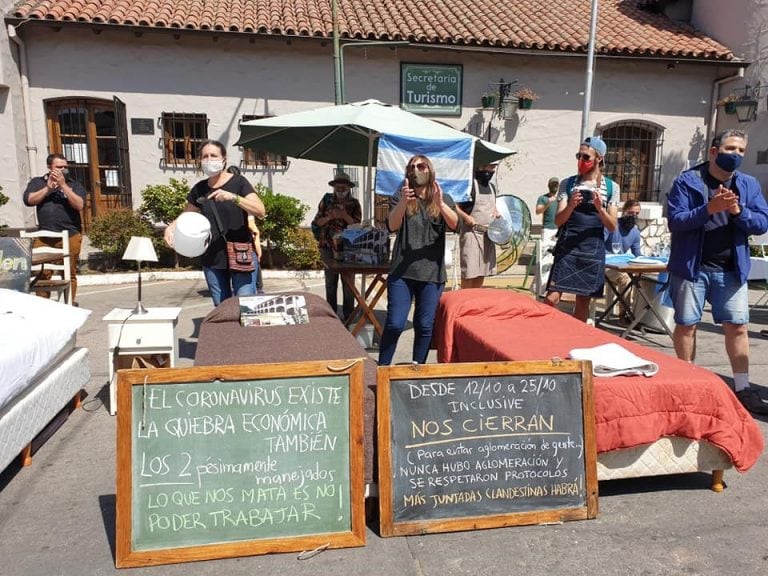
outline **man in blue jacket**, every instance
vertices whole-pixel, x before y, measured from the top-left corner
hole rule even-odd
[[[726,130],[715,137],[708,152],[708,161],[683,172],[674,182],[667,200],[669,228],[673,236],[669,264],[672,296],[675,312],[674,348],[678,357],[691,362],[695,361],[696,343],[696,326],[700,321],[705,300],[710,302],[715,323],[722,323],[726,348],[733,372],[736,395],[745,407],[753,413],[768,414],[768,400],[749,384],[749,346],[748,335],[749,309],[747,280],[750,267],[748,236],[765,233],[768,228],[768,208],[757,179],[737,170],[743,159],[747,144],[747,135],[741,130]]]

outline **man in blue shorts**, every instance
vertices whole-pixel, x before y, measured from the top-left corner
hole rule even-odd
[[[747,280],[750,267],[748,236],[765,233],[768,228],[768,208],[757,179],[736,170],[743,159],[747,144],[747,135],[741,130],[726,130],[715,137],[708,152],[708,161],[683,172],[674,182],[667,200],[669,228],[672,234],[672,245],[669,264],[676,325],[673,337],[676,354],[681,359],[694,362],[696,349],[696,328],[701,319],[704,302],[710,302],[715,323],[722,323],[726,348],[733,372],[735,392],[742,404],[753,413],[768,414],[768,399],[749,384],[749,346],[748,335],[749,309]]]

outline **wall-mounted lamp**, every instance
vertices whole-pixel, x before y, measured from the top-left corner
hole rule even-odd
[[[503,118],[508,119],[513,117],[517,106],[517,99],[510,96],[512,86],[516,85],[518,81],[514,80],[510,82],[505,82],[503,78],[500,78],[499,82],[492,82],[488,84],[491,92],[498,95],[497,103],[496,116]]]
[[[753,87],[748,84],[744,87],[744,94],[737,100],[733,103],[735,110],[736,117],[739,122],[747,122],[754,121],[757,116],[758,101],[760,97],[760,92],[762,88],[768,87],[768,85],[758,85]]]

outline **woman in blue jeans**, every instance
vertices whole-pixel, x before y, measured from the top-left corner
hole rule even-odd
[[[388,224],[390,231],[397,233],[387,282],[388,306],[386,319],[380,343],[379,365],[391,365],[398,341],[405,327],[411,304],[415,299],[413,352],[412,359],[414,363],[425,363],[431,341],[436,309],[446,281],[446,273],[444,259],[446,229],[455,230],[458,223],[458,218],[451,198],[443,195],[441,188],[436,181],[434,168],[428,157],[417,155],[408,160],[403,186],[391,197]]]

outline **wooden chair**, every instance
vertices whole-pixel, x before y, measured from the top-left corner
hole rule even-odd
[[[32,274],[38,276],[31,284],[30,291],[56,293],[60,302],[63,298],[67,304],[72,305],[70,256],[69,247],[69,236],[67,231],[57,232],[45,230],[31,232],[21,231],[20,237],[36,239],[48,239],[56,241],[61,240],[61,248],[50,246],[32,246]],[[43,278],[39,277],[44,270],[54,272],[50,278]],[[53,260],[38,264],[34,262],[43,258],[48,255]]]

